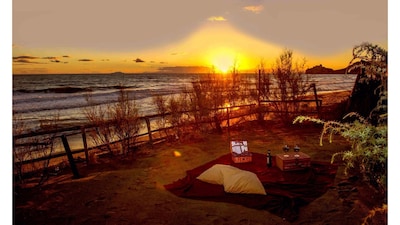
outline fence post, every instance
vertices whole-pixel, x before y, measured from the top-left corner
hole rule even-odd
[[[150,145],[151,144],[153,143],[152,134],[151,130],[150,121],[148,117],[143,118],[145,119],[148,131],[149,141]]]
[[[259,68],[258,73],[258,107],[260,107],[261,101],[261,71]]]
[[[80,178],[80,176],[75,163],[74,160],[70,147],[68,143],[68,141],[65,135],[62,135],[61,137],[65,150],[67,154],[68,159],[71,167],[72,173],[73,171],[74,178]]]
[[[86,164],[89,165],[89,160],[88,149],[87,145],[86,130],[84,126],[81,127],[82,137],[84,149],[85,154]]]
[[[319,101],[316,88],[316,84],[314,83],[311,84],[311,85],[313,89],[315,100],[316,104],[316,108],[318,115],[319,118],[320,116],[320,108],[321,104],[320,106]]]

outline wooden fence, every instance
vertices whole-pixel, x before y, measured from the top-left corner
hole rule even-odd
[[[83,149],[76,149],[72,150],[72,154],[85,153],[85,158],[88,159],[88,152],[92,150],[97,149],[104,147],[105,145],[88,147],[87,132],[90,132],[90,130],[96,128],[93,126],[75,126],[73,127],[63,128],[51,130],[27,133],[13,136],[13,148],[17,147],[37,145],[44,145],[47,143],[41,143],[35,142],[16,144],[18,139],[38,137],[50,134],[55,134],[52,139],[64,139],[68,142],[68,137],[73,136],[80,135],[82,140],[83,145]],[[146,132],[138,134],[134,137],[138,139],[136,145],[152,144],[166,140],[169,137],[166,135],[161,135],[165,132],[162,131],[173,129],[173,126],[163,128],[151,129],[151,120],[156,118],[163,117],[170,115],[170,112],[162,115],[160,114],[145,116],[139,118],[146,124]],[[60,151],[47,156],[35,158],[24,160],[20,163],[25,164],[66,156],[67,154],[66,152]],[[252,110],[247,110],[246,112],[242,111],[242,113],[233,115],[226,115],[223,119],[224,121],[246,116],[253,114]],[[249,108],[255,107],[255,104],[247,104],[249,105],[232,106],[228,108]],[[210,119],[210,120],[197,121],[196,123],[211,123],[214,121]],[[229,112],[227,107],[223,108],[219,108],[214,110],[224,110],[227,112]],[[121,140],[118,140],[108,144],[115,144]],[[154,137],[156,132],[159,137]]]
[[[87,132],[89,132],[96,127],[93,126],[73,126],[75,127],[62,128],[49,131],[32,132],[13,136],[13,147],[16,148],[23,146],[28,146],[34,144],[42,144],[40,143],[25,143],[17,144],[17,140],[25,138],[39,137],[50,133],[57,134],[52,137],[55,139],[61,139],[65,151],[60,151],[44,156],[31,158],[18,162],[22,165],[67,156],[72,168],[73,166],[74,168],[72,155],[80,153],[84,153],[86,162],[89,164],[89,151],[102,148],[105,145],[99,146],[93,146],[89,147],[87,139]],[[167,130],[175,128],[171,126],[163,128],[152,129],[151,125],[151,121],[163,117],[170,115],[170,113],[162,114],[164,115],[159,114],[140,117],[146,128],[146,132],[136,135],[137,141],[136,145],[140,146],[141,145],[147,144],[151,145],[155,143],[164,141],[169,137],[166,135],[161,135]],[[263,104],[267,104],[280,101],[273,101],[259,101],[258,104],[252,104],[224,107],[211,110],[221,110],[226,113],[221,121],[230,126],[230,121],[235,119],[242,118],[254,115],[258,113],[255,109]],[[316,89],[314,84],[314,99],[295,100],[287,101],[287,103],[302,102],[315,102],[316,110],[307,112],[305,112],[319,115],[322,102],[318,97]],[[81,136],[83,148],[71,150],[68,143],[68,137],[77,135]],[[204,120],[200,122],[196,120],[196,123],[212,123],[213,121],[211,117],[210,119]],[[264,112],[278,113],[277,111],[267,110]],[[108,144],[114,144],[119,141],[116,141]],[[232,111],[234,108],[239,110]],[[79,176],[78,174],[74,174],[74,176]],[[158,135],[155,137],[156,132]]]

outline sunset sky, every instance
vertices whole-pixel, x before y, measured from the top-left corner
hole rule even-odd
[[[113,1],[73,0],[65,1],[43,0],[13,0],[12,29],[12,49],[13,63],[12,70],[14,74],[59,73],[107,73],[119,71],[128,73],[192,71],[199,67],[214,67],[221,70],[226,70],[235,63],[240,71],[254,71],[262,60],[268,68],[285,48],[293,50],[295,59],[306,58],[308,67],[321,64],[327,67],[338,69],[345,67],[351,59],[351,48],[365,41],[377,44],[386,49],[388,45],[388,1],[366,0],[206,0],[198,1],[178,0],[158,1],[152,0],[144,1],[122,0]]]
[[[272,66],[279,55],[285,49],[293,50],[295,59],[305,58],[307,62],[306,68],[321,64],[326,67],[340,69],[347,66],[352,57],[351,51],[354,46],[366,42],[376,44],[388,50],[389,58],[389,73],[394,76],[389,77],[389,97],[389,111],[390,119],[389,140],[397,140],[400,120],[397,96],[400,96],[397,78],[400,73],[398,54],[400,50],[399,45],[398,28],[394,26],[400,8],[397,0],[187,0],[69,0],[65,1],[51,0],[1,0],[0,5],[0,20],[2,32],[0,41],[2,102],[2,130],[1,141],[5,156],[1,155],[2,177],[12,177],[12,164],[11,160],[12,139],[10,135],[12,128],[12,74],[109,73],[120,71],[127,73],[158,72],[194,72],[205,67],[213,67],[225,71],[236,62],[239,71],[251,72],[256,70],[258,64],[263,61],[267,67]],[[6,186],[11,189],[2,191],[3,215],[12,215],[12,205],[11,185]],[[400,158],[398,141],[389,141],[389,148],[392,159]],[[388,163],[390,171],[399,171],[399,163]],[[393,212],[400,208],[398,201],[390,201]],[[389,213],[389,219],[395,222],[397,214]],[[388,25],[388,9],[392,22]],[[392,186],[397,182],[388,182]]]

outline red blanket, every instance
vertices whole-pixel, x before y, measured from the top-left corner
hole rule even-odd
[[[233,162],[229,153],[198,167],[188,171],[186,177],[164,186],[167,190],[180,197],[203,200],[225,202],[240,204],[247,207],[266,210],[284,218],[289,221],[293,221],[297,219],[300,207],[305,205],[324,194],[333,183],[335,178],[338,166],[327,162],[323,162],[311,161],[311,167],[300,171],[283,172],[273,164],[271,168],[266,167],[266,155],[258,153],[253,153],[252,163],[241,163],[237,164]],[[226,193],[222,185],[217,185],[199,181],[196,177],[215,164],[222,164],[231,165],[243,170],[251,171],[256,174],[262,183],[268,195],[244,194],[238,194]]]

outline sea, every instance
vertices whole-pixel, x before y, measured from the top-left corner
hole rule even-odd
[[[136,102],[141,116],[155,114],[156,110],[152,100],[153,96],[158,95],[171,95],[179,93],[185,88],[190,88],[193,81],[197,81],[202,78],[206,74],[172,74],[152,73],[134,74],[112,73],[110,74],[59,74],[27,75],[13,75],[12,94],[12,100],[13,120],[25,123],[26,131],[34,131],[39,128],[41,121],[51,120],[57,118],[58,123],[65,125],[81,125],[87,122],[84,111],[84,108],[88,106],[87,96],[91,96],[92,100],[99,104],[105,104],[117,101],[119,91],[123,87]],[[318,93],[350,90],[353,88],[356,75],[352,74],[313,74],[308,76],[310,77],[310,82],[316,83]],[[255,83],[257,79],[257,74],[246,74],[247,77]]]

